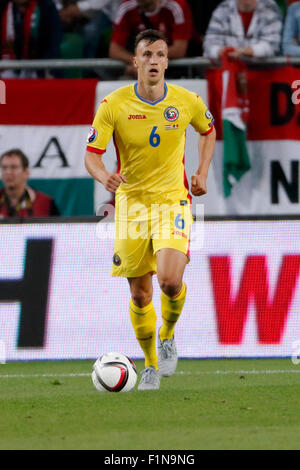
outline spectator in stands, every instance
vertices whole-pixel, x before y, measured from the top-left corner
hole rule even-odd
[[[192,21],[191,12],[186,0],[124,0],[120,6],[117,13],[113,30],[109,52],[110,57],[121,60],[128,64],[127,73],[133,73],[135,70],[132,64],[134,45],[134,37],[143,30],[152,29],[163,31],[167,39],[169,46],[169,51],[168,55],[169,59],[181,58],[186,55],[188,45],[192,32]]]
[[[229,55],[231,58],[236,59],[242,56],[255,57],[271,57],[279,52],[281,40],[282,20],[281,14],[277,5],[273,0],[224,0],[216,9],[213,14],[205,37],[204,48],[204,56],[210,58],[215,59],[220,58],[227,47],[235,48]]]
[[[0,218],[13,217],[37,217],[56,216],[60,215],[55,203],[51,197],[43,193],[36,191],[27,185],[29,174],[29,161],[25,154],[19,149],[13,149],[3,153],[0,158],[1,172],[4,188],[0,190]]]
[[[291,56],[300,56],[300,1],[297,1],[289,6],[285,20],[284,26],[282,46],[283,54]]]
[[[281,12],[283,17],[285,16],[287,8],[287,0],[274,0],[278,6]]]
[[[41,59],[49,59],[58,58],[60,54],[59,48],[62,35],[61,22],[55,5],[52,0],[1,0],[0,7],[0,28],[1,32],[0,39],[0,57],[2,60]]]
[[[206,1],[192,0],[188,0],[192,13],[194,25],[193,33],[192,38],[189,45],[188,54],[190,56],[199,56],[203,55],[203,43],[206,31],[213,12],[216,8],[223,0],[212,0]]]
[[[98,54],[98,48],[101,47],[103,55],[108,55],[108,51],[113,22],[122,0],[82,0],[76,1],[61,0],[62,4],[62,8],[60,10],[60,16],[66,29],[68,29],[74,25],[79,25],[78,29],[82,35],[84,44],[83,55],[87,58],[95,58]]]

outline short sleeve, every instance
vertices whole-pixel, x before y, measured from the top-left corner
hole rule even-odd
[[[214,119],[212,115],[200,96],[193,93],[192,102],[192,107],[191,105],[192,115],[190,122],[194,129],[202,135],[206,135],[210,133],[213,129],[214,125]]]
[[[88,135],[87,140],[87,150],[93,152],[97,153],[102,154],[106,151],[106,148],[112,136],[114,129],[114,122],[112,108],[109,103],[108,99],[103,99],[98,109]]]

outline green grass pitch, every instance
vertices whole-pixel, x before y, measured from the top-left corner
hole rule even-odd
[[[300,366],[295,365],[288,359],[217,359],[213,360],[180,360],[175,376],[162,379],[160,391],[143,392],[133,391],[126,393],[98,393],[93,386],[90,376],[93,361],[70,361],[9,363],[0,365],[0,449],[97,449],[114,450],[255,449],[300,449]],[[136,361],[138,371],[143,368],[142,361]]]

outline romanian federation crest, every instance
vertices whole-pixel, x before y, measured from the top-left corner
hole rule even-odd
[[[94,142],[97,137],[97,132],[95,128],[91,127],[89,131],[87,139],[87,143],[91,143]]]
[[[171,122],[173,122],[177,120],[179,116],[179,111],[174,107],[169,107],[164,111],[164,115],[167,120]]]

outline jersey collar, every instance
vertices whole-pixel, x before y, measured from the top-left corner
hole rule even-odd
[[[155,101],[149,101],[145,99],[140,96],[137,90],[137,83],[135,83],[134,88],[135,93],[138,98],[143,102],[144,102],[153,106],[164,100],[167,94],[167,90],[168,91],[166,83],[164,83],[164,95],[159,99]]]

